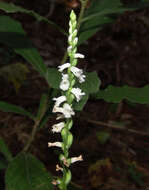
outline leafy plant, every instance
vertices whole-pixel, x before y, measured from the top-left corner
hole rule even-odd
[[[47,122],[49,115],[49,107],[48,103],[49,99],[49,94],[43,94],[41,98],[37,112],[37,114],[33,114],[19,106],[13,105],[3,101],[0,101],[0,110],[17,114],[23,115],[34,121],[34,125],[32,127],[32,131],[29,139],[21,153],[13,157],[4,141],[0,138],[0,150],[4,156],[5,159],[0,161],[0,169],[6,169],[5,181],[7,190],[22,190],[31,189],[29,190],[39,189],[44,190],[49,189],[53,189],[53,185],[51,183],[53,178],[49,172],[47,172],[43,164],[36,158],[32,154],[28,153],[37,131]],[[122,4],[120,0],[98,0],[92,1],[91,6],[87,9],[85,9],[88,0],[81,0],[81,8],[77,24],[73,17],[73,22],[70,24],[69,35],[69,47],[62,62],[66,62],[67,54],[70,58],[71,66],[75,67],[77,62],[75,56],[77,49],[76,45],[81,44],[87,40],[92,36],[106,24],[108,24],[114,21],[113,14],[119,15],[120,14],[127,10],[135,10],[149,5],[149,0],[144,0],[136,6],[131,7],[127,7]],[[61,96],[67,96],[67,103],[76,110],[81,111],[89,98],[91,96],[97,99],[103,99],[108,102],[118,103],[124,99],[126,99],[132,102],[141,103],[148,103],[149,101],[148,95],[149,91],[149,87],[136,88],[127,86],[119,87],[110,86],[104,90],[100,90],[100,80],[96,72],[85,73],[86,79],[84,83],[80,83],[74,80],[74,77],[82,77],[82,70],[79,69],[80,75],[77,71],[73,76],[68,67],[68,73],[71,85],[67,93],[63,92]],[[9,16],[0,16],[0,43],[4,44],[13,49],[15,53],[20,55],[36,69],[36,70],[46,81],[53,94],[50,94],[51,99],[60,93],[60,86],[66,82],[68,83],[68,80],[61,79],[61,75],[56,68],[47,68],[42,58],[37,50],[27,36],[23,28],[19,22]],[[82,160],[79,156],[72,159],[68,158],[68,149],[72,143],[73,137],[70,131],[73,122],[70,118],[66,118],[66,125],[62,133],[63,144],[56,143],[56,146],[61,145],[64,157],[59,158],[63,168],[58,169],[63,171],[63,178],[54,182],[57,183],[60,189],[66,190],[71,178],[71,174],[68,168],[72,161]],[[8,13],[23,13],[31,15],[39,21],[44,21],[56,28],[65,35],[68,35],[64,30],[54,23],[34,12],[15,5],[11,3],[0,2],[0,9]],[[4,73],[8,72],[11,80],[18,89],[18,85],[16,79],[18,75],[16,74],[15,80],[9,71],[14,69],[7,66],[0,73]],[[100,133],[98,137],[100,137],[100,141],[104,144],[109,137],[110,134]],[[80,91],[71,95],[74,83]],[[74,189],[81,189],[81,188],[71,184],[67,188]],[[26,67],[23,66],[23,70],[19,70],[19,74],[23,72],[27,73]],[[109,159],[106,162],[98,165],[109,165]],[[79,40],[76,38],[77,30],[79,30]],[[62,109],[64,113],[64,107],[60,107],[62,113]],[[72,37],[70,34],[73,31]],[[17,65],[18,70],[20,66]],[[79,93],[78,97],[75,95]]]

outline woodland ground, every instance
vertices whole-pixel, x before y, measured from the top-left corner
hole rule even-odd
[[[73,175],[73,182],[81,186],[83,190],[139,190],[149,190],[149,105],[133,104],[125,100],[118,104],[107,103],[102,100],[94,100],[90,99],[87,103],[83,111],[77,115],[74,126],[72,130],[74,134],[74,142],[71,151],[71,155],[76,155],[83,154],[84,161],[74,164],[71,168]],[[132,12],[126,12],[116,19],[114,23],[106,27],[100,31],[85,44],[79,48],[79,52],[86,55],[85,59],[79,62],[79,66],[87,71],[96,71],[101,79],[101,88],[105,88],[110,84],[118,86],[126,84],[137,87],[142,87],[149,84],[149,8],[144,10]],[[52,27],[44,23],[37,23],[32,17],[21,14],[16,14],[12,16],[18,19],[22,24],[28,36],[33,42],[39,51],[45,62],[49,66],[58,66],[63,56],[66,45],[66,38],[59,32]],[[47,91],[48,86],[45,81],[41,78],[37,72],[33,70],[29,64],[27,64],[30,71],[25,81],[17,93],[12,85],[1,79],[0,86],[0,96],[2,100],[19,105],[35,113],[42,93]],[[0,112],[0,134],[5,140],[13,154],[16,155],[23,147],[33,124],[30,120],[22,116],[9,113]],[[57,152],[53,149],[49,149],[46,144],[50,141],[55,141],[55,136],[50,132],[50,128],[55,122],[55,118],[50,118],[45,127],[38,132],[31,148],[31,152],[45,163],[47,169],[56,175],[55,166],[58,160]],[[57,3],[50,17],[50,19],[61,25],[62,27],[67,28],[69,9],[67,4],[59,4]],[[32,1],[32,4],[29,0],[20,2],[21,5],[28,9],[32,9],[45,16],[48,12],[46,4],[37,0]],[[105,144],[101,144],[97,138],[97,133],[103,131],[110,136]],[[26,64],[22,58],[16,56],[10,63],[22,62]],[[1,186],[3,180],[4,172],[1,175]],[[4,61],[4,55],[1,55],[1,61]]]

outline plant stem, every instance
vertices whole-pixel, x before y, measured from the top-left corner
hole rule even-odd
[[[31,144],[34,139],[37,129],[38,126],[40,122],[38,119],[36,122],[35,120],[35,123],[33,127],[31,135],[26,145],[23,149],[24,152],[27,152]]]
[[[85,9],[88,2],[88,0],[81,0],[81,8],[78,19],[77,26],[77,28],[78,32],[81,24],[81,20],[82,21]],[[68,57],[67,49],[64,54],[63,58],[61,62],[61,65],[63,65],[66,61]]]

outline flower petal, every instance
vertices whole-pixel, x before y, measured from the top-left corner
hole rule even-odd
[[[63,72],[63,70],[70,67],[70,63],[65,63],[65,64],[58,66],[58,70],[59,72]],[[70,45],[70,47],[71,47],[71,46]]]
[[[83,161],[82,155],[81,155],[77,157],[72,157],[71,159],[71,163],[73,163],[79,161]]]
[[[53,143],[49,142],[48,145],[48,147],[54,147],[54,146],[58,147],[62,147],[62,142],[55,142]]]
[[[85,95],[85,93],[80,91],[82,90],[79,88],[72,88],[71,92],[75,95],[77,102],[79,102],[83,95]]]
[[[59,105],[67,100],[66,96],[61,96],[57,98],[53,98],[54,101],[56,101],[55,104],[55,106],[59,107]]]
[[[65,124],[64,122],[61,122],[52,126],[52,131],[53,133],[57,133],[62,132],[60,131],[64,128]]]
[[[74,59],[75,58],[84,58],[85,56],[84,55],[79,53],[75,53]]]
[[[69,78],[68,74],[62,74],[62,80],[60,84],[60,89],[64,91],[68,90],[69,89],[70,81],[69,83]]]

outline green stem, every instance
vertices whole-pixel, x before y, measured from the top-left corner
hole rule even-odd
[[[80,27],[83,17],[86,6],[88,2],[88,0],[81,0],[81,8],[78,19],[77,26],[78,32],[80,28]],[[68,57],[67,49],[64,54],[63,58],[61,62],[61,65],[63,65],[66,61]]]
[[[37,129],[38,126],[40,122],[41,121],[37,120],[34,125],[32,131],[31,135],[26,145],[23,150],[25,152],[27,152],[30,146],[34,139]]]

